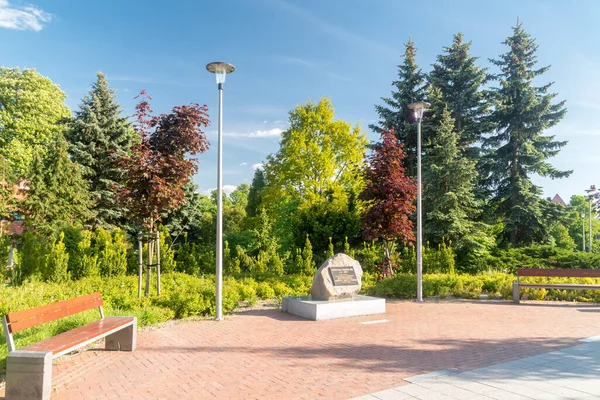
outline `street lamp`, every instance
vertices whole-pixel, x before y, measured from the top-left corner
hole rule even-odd
[[[235,67],[231,64],[223,62],[213,62],[206,65],[206,69],[210,72],[215,74],[219,92],[218,136],[218,162],[217,185],[217,221],[216,244],[216,320],[223,320],[222,305],[222,276],[223,272],[222,265],[222,251],[223,247],[222,242],[222,154],[222,107],[223,87],[226,75],[235,71]]]
[[[585,240],[585,221],[584,216],[585,218],[585,213],[581,211],[580,215],[582,219],[582,251],[585,252]]]
[[[585,190],[588,194],[589,204],[589,213],[590,211],[589,218],[589,246],[588,251],[592,253],[593,247],[593,245],[592,240],[593,242],[592,233],[592,201],[594,197],[594,193],[592,193],[596,191],[596,186],[594,185],[590,185],[590,188]]]
[[[426,102],[415,102],[408,105],[408,108],[412,110],[418,125],[417,126],[417,302],[423,302],[422,293],[422,194],[421,161],[421,123],[424,111],[432,105]]]

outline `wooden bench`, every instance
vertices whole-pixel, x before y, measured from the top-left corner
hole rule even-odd
[[[520,302],[520,288],[537,288],[560,289],[598,290],[600,290],[600,285],[588,284],[573,284],[551,283],[524,283],[520,282],[520,277],[528,276],[539,277],[563,277],[576,278],[600,278],[600,270],[584,269],[548,269],[526,268],[519,268],[517,272],[517,281],[513,283],[513,302],[517,304]]]
[[[6,377],[6,399],[49,399],[51,394],[51,383],[52,363],[53,359],[89,344],[101,338],[105,338],[105,350],[111,350],[134,351],[136,346],[136,334],[137,322],[135,317],[105,317],[103,311],[103,302],[100,292],[26,310],[14,312],[3,317],[3,325],[9,352],[7,360]],[[83,326],[76,328],[17,350],[14,343],[13,334],[20,331],[98,307],[100,319]]]

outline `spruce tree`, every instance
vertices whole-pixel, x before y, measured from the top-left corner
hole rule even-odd
[[[93,212],[89,210],[93,204],[90,198],[90,194],[87,189],[87,183],[82,179],[80,167],[70,160],[67,150],[67,143],[62,139],[47,148],[45,159],[36,154],[34,159],[25,199],[21,202],[28,224],[43,234],[51,234],[60,230],[65,224],[81,227],[86,222],[93,218]]]
[[[90,191],[95,202],[94,210],[97,214],[92,222],[95,227],[110,228],[120,223],[123,211],[121,206],[117,202],[115,196],[115,188],[121,183],[121,171],[117,165],[116,160],[123,155],[127,154],[133,143],[134,133],[125,118],[121,116],[120,105],[116,102],[114,90],[109,88],[106,77],[102,72],[98,72],[97,79],[89,93],[83,99],[72,123],[71,129],[67,136],[70,143],[70,152],[72,159],[83,167],[83,177],[89,184]]]
[[[442,109],[435,107],[436,103],[433,99],[434,111],[432,119],[440,121],[436,129],[424,158],[424,188],[423,192],[424,220],[423,228],[425,241],[436,245],[442,243],[444,239],[449,239],[457,248],[463,248],[475,230],[476,225],[473,221],[478,215],[478,209],[474,194],[474,190],[478,176],[475,167],[475,161],[469,159],[461,153],[458,143],[459,136],[455,128],[455,122],[448,107]],[[432,99],[442,97],[439,89],[433,88],[430,95]]]
[[[524,245],[545,240],[547,236],[547,230],[544,225],[544,205],[540,196],[540,189],[531,182],[531,174],[537,174],[545,177],[560,178],[569,176],[572,171],[558,171],[546,160],[556,155],[567,142],[554,140],[554,136],[544,134],[545,130],[556,125],[565,115],[564,101],[552,103],[557,94],[549,92],[552,82],[541,86],[534,86],[534,79],[537,83],[549,67],[536,68],[537,58],[535,54],[538,48],[533,38],[523,29],[519,21],[513,29],[513,35],[504,42],[510,49],[497,60],[489,60],[500,69],[500,73],[492,77],[499,83],[492,91],[495,107],[490,119],[496,124],[496,130],[483,142],[491,151],[486,161],[487,183],[494,192],[493,202],[497,215],[504,224],[504,239],[513,246]]]
[[[398,65],[398,79],[391,84],[394,88],[390,97],[382,98],[384,105],[376,105],[376,110],[380,118],[379,125],[368,125],[372,130],[380,134],[385,130],[393,130],[396,136],[404,145],[406,174],[411,177],[416,177],[416,168],[417,126],[412,117],[412,112],[407,108],[408,104],[425,99],[425,75],[419,68],[415,60],[416,48],[411,38],[405,45],[405,50],[402,64]]]
[[[437,56],[437,61],[428,77],[430,84],[440,89],[443,101],[448,107],[455,122],[454,130],[459,134],[458,141],[459,150],[473,159],[477,157],[478,149],[472,146],[480,140],[482,133],[489,132],[490,126],[485,117],[489,112],[489,104],[485,98],[485,93],[482,89],[482,85],[486,82],[487,76],[486,69],[476,66],[477,57],[471,56],[470,51],[471,42],[465,42],[461,32],[454,34],[452,46],[444,48],[444,53]]]

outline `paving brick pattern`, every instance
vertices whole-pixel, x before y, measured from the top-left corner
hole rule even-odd
[[[386,316],[370,316],[328,321],[308,321],[274,310],[260,310],[232,315],[222,322],[210,321],[184,322],[159,329],[141,331],[138,336],[138,348],[134,353],[122,352],[90,351],[60,361],[53,369],[53,399],[228,399],[311,399],[315,398],[346,399],[397,387],[406,383],[402,378],[445,369],[458,373],[552,351],[577,344],[579,339],[600,334],[600,310],[597,306],[554,303],[516,305],[502,301],[444,301],[437,303],[389,302]],[[359,322],[384,319],[390,322],[364,325]]]

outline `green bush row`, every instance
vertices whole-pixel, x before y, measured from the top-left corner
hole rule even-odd
[[[482,295],[487,295],[491,297],[508,300],[512,298],[512,285],[516,279],[514,275],[503,273],[485,273],[477,275],[461,274],[423,274],[423,297],[453,297],[471,299],[478,299]],[[371,295],[392,298],[411,299],[416,297],[416,289],[417,279],[415,275],[409,274],[397,274],[396,276],[371,284],[364,285],[364,292]],[[533,300],[547,300],[589,302],[600,303],[600,290],[574,290],[540,289],[527,288],[521,290],[521,298]],[[591,284],[600,285],[600,279],[590,278],[558,278],[528,277],[521,278],[521,282],[531,282],[585,284]]]

